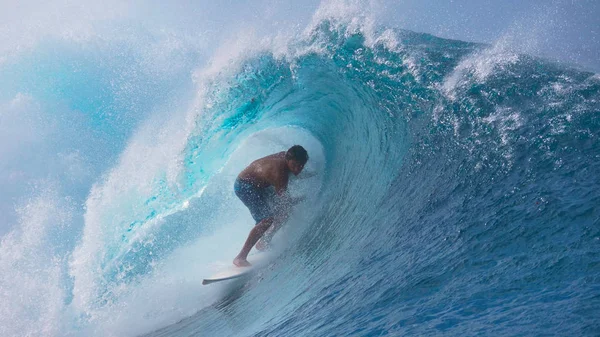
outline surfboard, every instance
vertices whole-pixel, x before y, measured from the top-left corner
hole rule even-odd
[[[255,254],[249,255],[247,259],[252,265],[248,267],[238,267],[232,264],[207,278],[203,279],[202,284],[206,285],[218,282],[240,278],[251,275],[253,273],[267,266],[271,259],[272,255],[268,252],[260,252]]]

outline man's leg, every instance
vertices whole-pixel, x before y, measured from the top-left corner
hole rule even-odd
[[[251,231],[242,249],[238,255],[233,262],[238,267],[250,266],[250,264],[247,260],[247,257],[252,248],[256,243],[263,235],[269,228],[273,223],[274,219],[273,217],[269,217],[262,220],[257,224],[254,227]]]
[[[256,248],[260,251],[264,251],[268,249],[271,241],[273,237],[282,226],[288,219],[291,212],[291,208],[294,204],[293,202],[291,203],[281,204],[277,206],[275,210],[275,214],[274,218],[273,223],[267,231],[256,244]]]
[[[282,227],[283,223],[287,220],[288,216],[278,216],[274,218],[273,223],[266,232],[260,239],[256,244],[256,248],[260,251],[264,251],[268,249],[270,245],[271,240],[278,230]]]

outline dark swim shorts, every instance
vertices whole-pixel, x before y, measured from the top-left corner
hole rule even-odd
[[[248,207],[252,216],[257,223],[266,218],[273,216],[273,210],[271,206],[271,202],[272,194],[270,190],[266,188],[259,188],[247,181],[240,179],[236,179],[234,186],[234,190],[239,199]]]

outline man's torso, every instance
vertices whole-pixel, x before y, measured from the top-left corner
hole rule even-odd
[[[265,188],[276,184],[276,181],[281,178],[281,175],[285,174],[285,152],[280,152],[259,159],[253,162],[238,175],[238,178],[251,183],[258,188]]]

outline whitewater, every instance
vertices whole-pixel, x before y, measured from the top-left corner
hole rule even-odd
[[[0,336],[246,336],[599,335],[600,329],[600,78],[598,73],[517,50],[508,35],[491,44],[445,39],[382,24],[376,17],[380,9],[374,2],[324,1],[311,10],[272,25],[245,26],[222,13],[231,28],[224,33],[216,27],[218,7],[207,5],[207,14],[185,13],[187,9],[158,5],[151,11],[139,4],[67,5],[75,21],[49,6],[20,27],[3,26],[0,64]],[[305,197],[276,238],[278,257],[261,272],[240,282],[201,286],[202,279],[234,259],[253,224],[250,214],[232,191],[236,175],[253,160],[298,144],[304,145],[310,156],[305,170],[318,173],[314,178],[290,181],[290,194]],[[172,16],[171,29],[155,26],[161,16]],[[202,30],[190,30],[196,16],[203,22]],[[270,12],[248,12],[258,22]],[[122,15],[135,7],[135,20]]]

